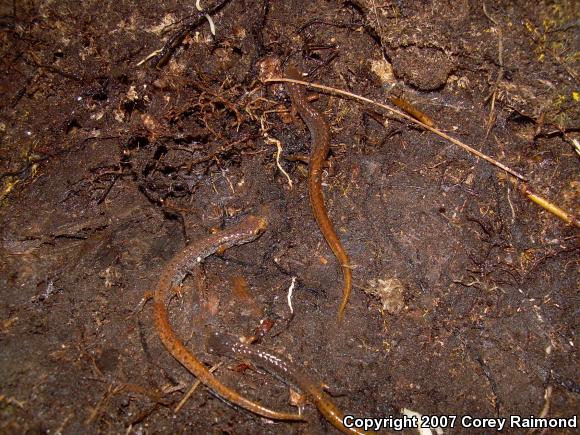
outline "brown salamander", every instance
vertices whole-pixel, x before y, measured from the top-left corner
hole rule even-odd
[[[221,252],[231,247],[247,243],[256,239],[265,231],[267,224],[266,219],[256,216],[247,216],[241,222],[222,231],[218,232],[191,244],[172,258],[162,273],[154,293],[154,312],[156,329],[162,342],[172,355],[176,359],[212,391],[227,401],[267,418],[278,420],[305,420],[301,415],[274,411],[267,408],[242,396],[221,383],[185,346],[176,335],[169,322],[166,301],[171,294],[174,287],[180,285],[190,269],[207,257],[217,252]]]
[[[344,433],[349,434],[364,434],[368,433],[356,428],[347,428],[343,423],[344,415],[332,401],[330,397],[323,391],[319,384],[311,379],[286,357],[269,351],[259,346],[247,346],[241,343],[234,337],[213,333],[208,336],[206,344],[208,352],[232,358],[240,357],[246,359],[267,371],[284,382],[302,391],[332,425]]]
[[[297,84],[288,82],[287,87],[293,106],[304,121],[310,131],[312,146],[310,158],[308,177],[308,186],[311,208],[322,234],[341,266],[344,281],[343,294],[338,313],[339,320],[342,318],[351,293],[352,283],[352,273],[349,259],[338,237],[334,227],[329,218],[325,203],[321,184],[323,167],[330,148],[330,128],[323,115],[311,106],[306,100],[302,86]],[[286,77],[293,79],[300,80],[301,78],[297,69],[289,66],[286,71]]]

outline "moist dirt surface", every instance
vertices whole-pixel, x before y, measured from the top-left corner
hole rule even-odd
[[[190,244],[253,213],[267,217],[269,228],[258,240],[210,257],[188,276],[168,307],[172,326],[191,351],[209,368],[221,362],[215,374],[221,381],[269,407],[296,412],[287,385],[248,362],[211,355],[204,349],[208,332],[258,337],[262,346],[285,355],[317,381],[325,383],[342,412],[361,417],[399,416],[403,407],[424,415],[573,417],[579,410],[578,344],[578,230],[531,202],[506,173],[422,128],[376,107],[313,91],[311,105],[323,112],[331,127],[332,145],[323,181],[327,208],[353,266],[354,288],[343,323],[336,320],[343,284],[339,265],[321,235],[310,209],[306,179],[311,146],[308,128],[293,112],[284,84],[263,82],[293,65],[309,75],[305,78],[389,104],[390,96],[402,97],[435,121],[437,127],[530,178],[528,188],[566,210],[578,214],[578,155],[573,142],[579,137],[578,2],[510,1],[485,2],[464,0],[222,1],[213,15],[215,38],[191,1],[4,1],[0,7],[1,68],[0,135],[0,433],[338,433],[306,399],[304,423],[272,422],[226,404],[201,385],[176,409],[196,379],[171,356],[157,337],[151,302],[143,302],[172,256]],[[496,429],[470,429],[458,420],[443,433],[496,433]],[[512,426],[503,433],[528,433]]]

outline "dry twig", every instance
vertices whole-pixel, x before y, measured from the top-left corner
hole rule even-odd
[[[520,181],[527,182],[528,178],[498,161],[490,157],[437,129],[426,124],[415,118],[389,106],[350,92],[324,85],[286,78],[270,78],[265,80],[266,83],[273,82],[286,82],[295,83],[312,88],[319,89],[333,94],[342,96],[365,102],[379,107],[397,115],[406,120],[422,127],[460,147],[470,153],[482,159],[503,170]],[[566,212],[559,207],[532,192],[525,184],[520,184],[520,190],[525,196],[551,213],[569,224],[580,227],[580,220],[570,213]]]
[[[192,385],[192,386],[188,392],[183,397],[175,408],[173,413],[178,413],[183,406],[191,396],[201,383],[198,379]],[[221,362],[208,369],[211,373],[215,372],[222,364]]]
[[[382,103],[377,102],[362,96],[339,89],[327,86],[304,81],[285,78],[272,78],[264,80],[266,83],[271,82],[287,82],[296,83],[305,86],[323,90],[331,93],[351,98],[374,105],[393,113],[404,119],[420,126],[449,141],[459,146],[468,152],[478,157],[507,172],[520,180],[527,181],[527,178],[505,165],[489,156],[477,150],[450,136],[438,129],[430,126],[418,120],[413,117]]]

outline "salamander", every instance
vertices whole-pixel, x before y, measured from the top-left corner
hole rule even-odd
[[[302,391],[328,421],[335,427],[346,434],[364,434],[368,433],[355,428],[348,428],[343,425],[344,414],[340,411],[330,398],[321,388],[321,384],[314,381],[297,366],[284,356],[274,353],[256,345],[248,346],[241,343],[234,337],[211,332],[208,336],[206,343],[206,348],[208,352],[232,358],[241,357],[264,369],[282,381]]]
[[[287,82],[287,90],[290,96],[293,107],[298,113],[308,127],[311,137],[312,148],[310,158],[308,176],[308,187],[311,209],[322,234],[341,266],[344,282],[342,299],[339,307],[338,316],[340,321],[343,316],[350,296],[352,285],[352,273],[349,258],[338,237],[335,229],[330,219],[325,205],[322,187],[322,177],[323,167],[330,148],[330,128],[323,115],[314,108],[307,101],[302,86],[295,83]],[[301,78],[297,69],[293,67],[288,67],[285,74],[288,78],[300,80]]]
[[[207,257],[217,252],[221,252],[233,246],[245,244],[258,238],[266,230],[267,224],[265,218],[249,215],[237,224],[193,243],[177,254],[171,259],[163,271],[154,292],[154,309],[155,325],[161,341],[172,355],[176,359],[192,373],[202,383],[215,393],[225,400],[264,417],[277,420],[285,420],[296,421],[305,420],[301,415],[289,413],[274,411],[248,399],[221,383],[185,346],[173,330],[169,322],[166,304],[168,298],[172,293],[172,289],[180,284],[191,269]]]

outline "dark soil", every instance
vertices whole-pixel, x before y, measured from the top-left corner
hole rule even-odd
[[[263,84],[263,78],[282,75],[286,64],[297,65],[312,80],[385,102],[391,94],[402,96],[434,119],[440,128],[529,177],[534,191],[578,215],[578,157],[571,142],[579,137],[578,2],[489,1],[485,14],[480,1],[459,0],[229,1],[212,16],[218,31],[212,38],[206,20],[188,33],[163,67],[140,62],[174,36],[197,15],[193,1],[5,1],[0,8],[1,66],[0,147],[0,433],[336,433],[311,404],[305,408],[309,423],[273,423],[227,405],[200,386],[177,414],[174,409],[195,380],[163,347],[154,328],[151,304],[137,308],[171,257],[188,243],[251,212],[267,213],[269,230],[257,241],[209,258],[169,306],[172,324],[194,353],[209,366],[224,361],[216,373],[221,380],[274,409],[292,410],[286,385],[266,373],[204,352],[204,336],[210,329],[248,336],[264,319],[275,324],[261,340],[263,346],[284,353],[339,395],[333,400],[347,413],[371,417],[398,415],[403,407],[427,415],[528,416],[571,417],[579,411],[578,330],[578,231],[529,201],[498,169],[421,129],[368,106],[319,93],[313,104],[331,121],[332,147],[324,188],[330,215],[354,266],[355,288],[342,325],[335,321],[343,283],[339,267],[320,234],[309,207],[306,177],[310,138],[304,123],[289,114],[290,102],[282,84]],[[268,138],[281,141],[280,164],[294,181],[292,189],[276,164],[276,146]],[[291,317],[286,296],[293,276],[297,277]],[[444,433],[474,433],[458,425]]]

